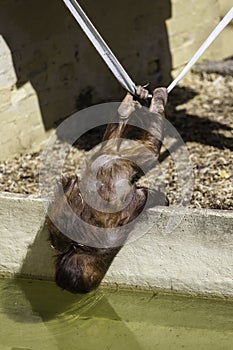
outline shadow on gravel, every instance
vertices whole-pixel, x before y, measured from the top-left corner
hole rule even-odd
[[[215,147],[219,149],[223,149],[227,148],[233,151],[233,138],[225,137],[220,131],[232,131],[231,127],[225,124],[219,123],[221,122],[211,120],[206,117],[202,117],[198,115],[187,114],[186,109],[184,109],[177,111],[176,106],[186,103],[195,97],[199,93],[189,88],[183,87],[176,87],[169,96],[169,99],[167,107],[167,117],[180,134],[184,141],[185,142],[194,142]],[[77,141],[74,146],[83,150],[88,151],[101,142],[106,126],[107,125],[101,125],[83,134]],[[127,137],[134,139],[140,138],[141,134],[140,129],[135,127],[134,126]],[[163,154],[161,160],[167,157]]]

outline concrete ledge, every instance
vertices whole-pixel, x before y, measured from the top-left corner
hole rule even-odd
[[[169,208],[159,208],[148,210],[148,219],[151,224],[150,230],[138,240],[125,246],[115,259],[104,280],[104,284],[114,284],[147,289],[161,289],[182,292],[226,296],[233,296],[233,212],[229,211],[209,210],[176,209],[175,216],[178,221],[183,218],[176,228],[170,234],[166,229],[168,221],[174,211],[174,207]],[[48,233],[44,225],[45,213],[43,202],[40,198],[6,193],[0,193],[0,275],[5,276],[16,275],[47,279],[52,279],[54,274],[53,259],[54,251],[49,246],[47,241]],[[162,214],[157,221],[158,214]]]

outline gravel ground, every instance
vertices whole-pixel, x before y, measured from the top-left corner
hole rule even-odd
[[[193,208],[233,209],[232,180],[233,176],[233,135],[232,131],[233,123],[233,104],[232,100],[233,86],[233,77],[202,73],[198,74],[191,73],[170,95],[167,110],[168,120],[174,125],[182,137],[189,152],[189,157],[192,165],[194,182],[192,194],[189,206]],[[29,194],[38,194],[38,183],[40,167],[40,152],[36,153],[23,155],[12,160],[0,162],[0,191]],[[85,159],[87,149],[91,147],[93,142],[100,138],[102,130],[98,131],[95,130],[77,144],[77,148],[71,148],[66,160],[63,170],[64,174],[68,174],[80,173],[80,162]],[[164,172],[163,176],[170,205],[176,204],[177,197],[179,193],[176,166],[171,156],[162,152],[161,165]],[[146,182],[156,188],[157,173],[152,171],[149,175]]]

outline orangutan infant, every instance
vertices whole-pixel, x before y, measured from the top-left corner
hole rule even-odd
[[[135,220],[145,207],[168,204],[163,193],[135,185],[142,173],[154,167],[158,159],[163,138],[163,134],[165,114],[164,110],[167,100],[167,92],[165,88],[159,88],[155,89],[148,109],[139,115],[147,114],[149,122],[141,140],[132,148],[125,151],[121,149],[121,140],[131,127],[127,123],[130,117],[135,111],[143,109],[141,104],[143,100],[148,101],[148,92],[143,88],[137,87],[138,100],[128,93],[119,107],[117,121],[108,125],[105,132],[101,149],[96,152],[88,163],[83,183],[76,177],[62,180],[62,184],[49,208],[47,220],[51,243],[58,252],[56,259],[56,282],[58,286],[73,293],[86,293],[98,287],[116,255],[125,243],[129,234],[133,228]],[[87,244],[83,244],[83,239],[79,242],[79,237],[87,237]],[[91,183],[93,178],[96,179],[95,186]]]

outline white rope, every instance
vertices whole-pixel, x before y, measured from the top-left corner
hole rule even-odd
[[[94,46],[101,56],[106,63],[109,68],[120,83],[125,89],[134,95],[136,90],[136,86],[108,46],[96,29],[87,16],[81,7],[76,0],[63,0],[66,5],[80,26]],[[169,94],[177,84],[188,72],[191,68],[216,38],[222,31],[230,22],[233,18],[233,6],[228,12],[211,33],[206,40],[194,55],[188,63],[177,77],[167,88]],[[149,97],[153,97],[150,94]]]
[[[168,86],[167,91],[169,94],[171,91],[177,84],[188,72],[191,68],[206,50],[222,31],[230,22],[233,18],[233,7],[232,7],[211,33],[205,41],[191,59],[181,72],[173,82]]]
[[[115,56],[101,36],[96,29],[80,6],[76,0],[63,0],[66,5],[75,18],[78,23],[87,36],[101,56],[106,63],[109,68],[120,83],[126,90],[135,95],[136,86],[120,63]]]

